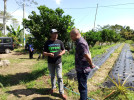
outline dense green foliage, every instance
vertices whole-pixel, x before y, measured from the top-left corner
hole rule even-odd
[[[102,41],[101,32],[95,32],[92,30],[93,31],[86,32],[84,35],[84,36],[87,41],[89,45],[94,46],[97,41],[101,41],[100,42]]]
[[[96,42],[102,43],[107,42],[111,42],[109,43],[115,42],[115,43],[119,41],[124,42],[126,40],[130,40],[130,39],[134,41],[134,30],[130,29],[130,27],[128,26],[123,26],[119,25],[115,24],[117,25],[106,25],[102,27],[100,25],[98,29],[97,27],[97,30],[92,30],[85,33],[82,33],[82,35],[87,41],[89,45],[93,46],[97,43]]]
[[[74,24],[71,18],[72,18],[72,17],[68,15],[64,15],[63,16],[64,12],[62,9],[58,8],[54,10],[53,9],[49,9],[49,8],[45,6],[42,6],[38,7],[38,8],[40,15],[36,14],[36,12],[32,11],[31,15],[29,15],[29,19],[25,19],[24,18],[23,23],[25,27],[35,38],[34,43],[34,47],[38,50],[42,50],[44,43],[49,37],[51,29],[55,28],[56,29],[58,30],[60,34],[59,35],[59,39],[63,41],[65,45],[70,40],[69,35],[70,37],[69,33]]]
[[[115,32],[120,34],[122,36],[120,37],[128,40],[133,38],[134,36],[134,31],[132,28],[131,30],[129,26],[123,26],[116,24],[117,25],[113,25],[109,26],[111,25],[106,25],[102,27],[98,28],[98,30],[102,30],[106,29],[115,31]]]
[[[111,42],[116,42],[120,40],[120,34],[118,34],[113,30],[104,29],[102,32],[102,39],[104,43],[106,41]]]
[[[90,30],[92,31],[86,32],[87,33],[83,34],[83,37],[87,40],[88,44],[92,46],[93,47],[96,43],[97,42],[101,42],[99,43],[106,42],[111,42],[109,43],[114,42],[115,42],[119,41],[121,37],[120,38],[120,34],[118,34],[114,31],[112,30],[104,29],[101,31],[96,31]]]

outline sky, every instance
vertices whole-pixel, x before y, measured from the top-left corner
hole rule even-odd
[[[37,7],[41,5],[44,5],[50,8],[55,10],[58,7],[64,10],[64,15],[68,15],[72,16],[72,19],[74,19],[74,26],[84,32],[88,31],[94,28],[94,24],[95,16],[97,5],[98,4],[97,16],[96,17],[95,28],[97,28],[99,24],[100,26],[109,25],[107,24],[112,25],[118,24],[124,26],[130,26],[131,29],[134,29],[134,1],[132,0],[34,0],[37,1],[38,5],[31,4],[33,5],[30,6],[25,8],[25,16],[27,19],[29,14],[30,15],[32,10],[38,13],[39,14]],[[9,12],[14,18],[18,19],[19,23],[21,24],[23,16],[23,11],[22,7],[17,4],[16,1],[24,1],[22,0],[7,0],[7,12]],[[3,11],[4,7],[4,3],[3,0],[0,0],[0,11]],[[8,25],[12,23],[9,20],[7,23]]]

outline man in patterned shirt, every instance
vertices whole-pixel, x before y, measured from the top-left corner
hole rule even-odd
[[[75,59],[75,68],[77,73],[78,87],[80,94],[80,100],[87,100],[87,82],[88,76],[91,70],[91,69],[95,67],[92,62],[91,57],[90,50],[89,52],[89,47],[85,39],[81,37],[81,35],[79,31],[75,28],[70,32],[70,36],[73,41],[75,41],[76,48]]]

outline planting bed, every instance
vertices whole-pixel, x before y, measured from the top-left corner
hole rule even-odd
[[[117,45],[108,49],[107,52],[103,53],[105,54],[99,55],[98,55],[92,59],[93,63],[97,66],[100,67],[110,56],[115,50],[116,49],[122,44],[117,44]],[[75,69],[72,69],[68,74],[67,72],[67,76],[71,79],[73,78],[76,79],[76,73]],[[91,78],[96,70],[98,69],[96,67],[94,70],[93,68],[89,75],[89,78]]]
[[[112,79],[114,77],[116,82],[118,82],[118,75],[119,75],[121,83],[123,83],[126,78],[128,77],[128,79],[126,85],[127,86],[134,86],[134,62],[132,54],[130,50],[130,48],[128,44],[125,44],[119,56],[118,61],[117,60],[114,66],[109,75]],[[114,85],[108,78],[104,83],[104,86],[110,87]],[[130,75],[129,77],[127,76]]]

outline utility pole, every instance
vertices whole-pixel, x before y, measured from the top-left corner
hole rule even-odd
[[[23,20],[25,17],[25,6],[30,6],[30,4],[34,3],[35,4],[39,4],[33,0],[20,0],[20,2],[17,2],[17,0],[15,0],[16,2],[19,6],[23,6]],[[23,28],[24,40],[24,47],[25,45],[25,31],[24,26],[23,24]],[[28,4],[24,1],[27,1],[31,3],[29,4]]]
[[[23,20],[25,17],[25,0],[23,0]],[[24,48],[25,46],[25,29],[23,24],[23,28],[24,40]]]
[[[4,34],[2,35],[6,35],[6,1],[8,0],[4,0],[4,11],[3,20],[3,24]]]
[[[95,28],[96,19],[98,8],[98,3],[97,6],[95,15],[94,26],[94,30]]]

